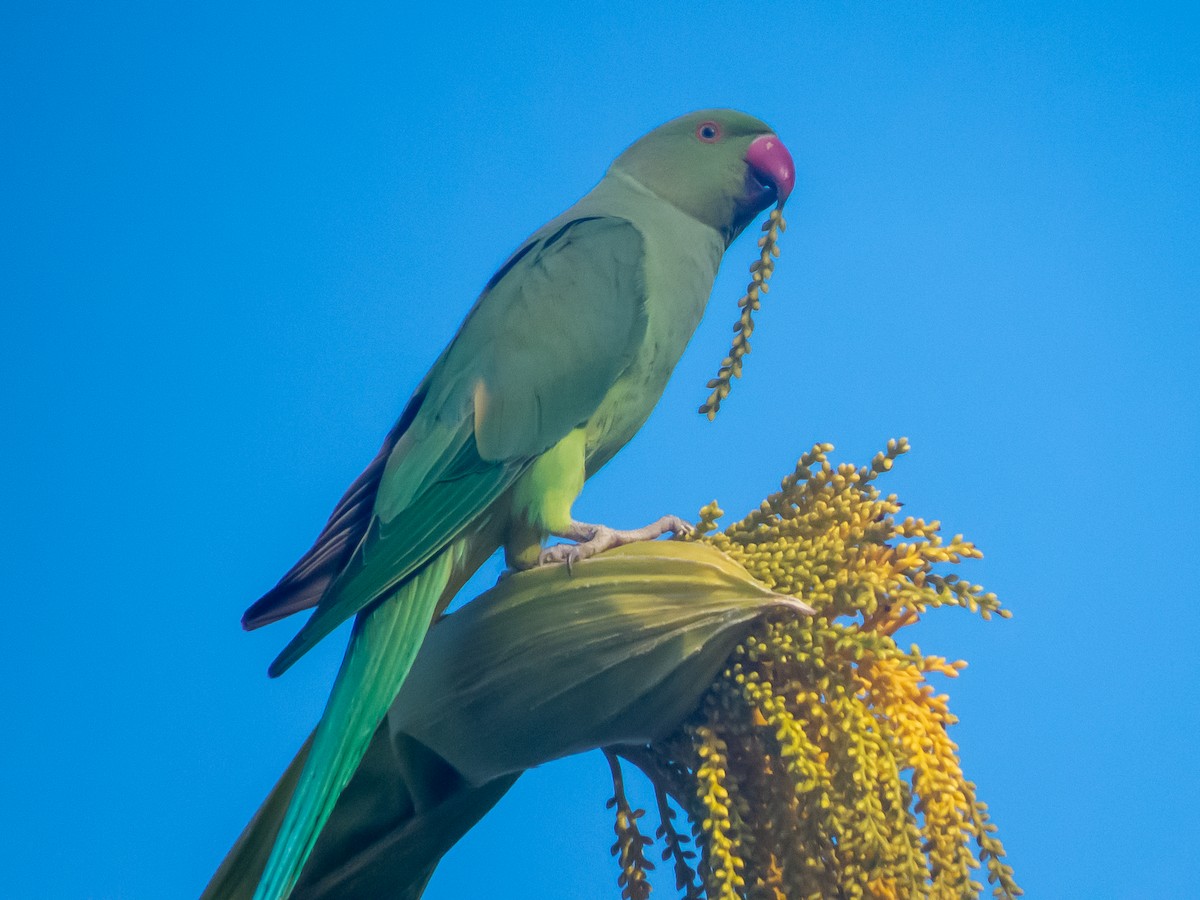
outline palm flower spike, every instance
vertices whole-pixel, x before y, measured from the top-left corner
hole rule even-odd
[[[754,328],[753,313],[761,308],[761,294],[768,291],[768,281],[775,267],[775,259],[779,257],[778,240],[780,235],[786,228],[782,200],[770,214],[762,229],[765,233],[757,240],[760,251],[759,258],[750,266],[751,280],[744,295],[738,303],[741,313],[733,329],[735,333],[730,352],[723,360],[716,376],[706,384],[711,392],[706,402],[699,407],[699,412],[706,415],[710,421],[714,420],[722,402],[730,392],[732,378],[741,378],[743,357],[750,352],[749,338]]]
[[[982,555],[963,535],[943,536],[940,523],[903,515],[900,500],[877,485],[909,445],[899,438],[863,466],[832,463],[829,443],[812,446],[772,494],[740,520],[720,530],[721,508],[710,502],[689,540],[643,542],[609,550],[574,567],[540,567],[513,575],[433,626],[404,686],[318,840],[291,900],[419,900],[439,860],[529,768],[588,749],[605,748],[612,775],[617,886],[625,900],[648,900],[652,878],[673,881],[678,900],[956,900],[981,896],[985,872],[996,900],[1015,900],[1021,892],[949,730],[956,720],[936,679],[956,677],[964,663],[925,653],[902,637],[913,623],[939,607],[960,607],[986,618],[1008,616],[996,596],[955,573],[957,565]],[[308,752],[306,743],[215,874],[202,900],[251,900]],[[658,829],[626,792],[625,761],[645,774],[654,790]]]

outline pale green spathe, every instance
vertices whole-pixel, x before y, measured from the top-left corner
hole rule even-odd
[[[402,690],[333,811],[293,892],[306,900],[392,897],[411,900],[418,897],[441,856],[496,802],[525,768],[600,746],[640,744],[676,730],[695,709],[733,648],[763,616],[805,614],[806,605],[768,590],[727,557],[703,543],[655,542],[620,548],[578,564],[570,574],[565,567],[548,567],[513,576],[432,627]],[[201,900],[245,900],[253,894],[307,755],[307,742],[214,876]]]

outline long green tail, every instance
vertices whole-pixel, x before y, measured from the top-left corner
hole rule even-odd
[[[441,595],[450,578],[455,545],[451,544],[385,601],[356,620],[347,651],[314,737],[310,752],[253,900],[284,900],[289,896],[338,798],[358,766],[377,727],[396,696],[416,656]]]

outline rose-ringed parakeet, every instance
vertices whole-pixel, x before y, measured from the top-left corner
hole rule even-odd
[[[513,567],[581,559],[614,544],[653,537],[685,526],[670,515],[636,532],[621,532],[573,521],[570,510],[586,479],[612,457],[643,425],[702,316],[725,248],[762,209],[787,196],[794,184],[793,160],[766,123],[739,112],[715,108],[686,115],[649,132],[619,156],[592,192],[530,236],[489,281],[456,335],[421,382],[374,460],[343,496],[313,547],[242,619],[252,629],[314,605],[317,609],[269,669],[277,676],[340,623],[356,615],[347,651],[254,900],[280,900],[290,893],[327,818],[409,670],[430,622],[483,561],[502,545]],[[541,550],[549,534],[580,542]]]

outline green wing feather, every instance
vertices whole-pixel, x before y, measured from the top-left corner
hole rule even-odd
[[[337,626],[401,584],[465,528],[521,475],[535,458],[589,418],[637,350],[645,328],[643,238],[627,220],[608,217],[574,219],[521,250],[488,287],[429,377],[425,398],[413,422],[390,455],[376,495],[373,518],[364,540],[325,594],[312,617],[273,663],[269,673],[279,675]]]
[[[306,624],[270,666],[269,675],[278,676],[341,623],[404,583],[441,551],[510,485],[530,461],[518,460],[508,463],[485,463],[474,449],[474,439],[468,428],[463,444],[447,465],[436,473],[434,482],[388,522],[374,516],[364,540]]]
[[[448,359],[476,359],[472,382],[482,383],[488,406],[474,424],[479,450],[484,459],[498,460],[537,455],[551,447],[590,417],[640,348],[646,325],[644,270],[645,250],[641,233],[627,220],[610,217],[593,217],[569,221],[556,229],[534,251],[519,258],[520,278],[512,279],[506,273],[473,311]]]

